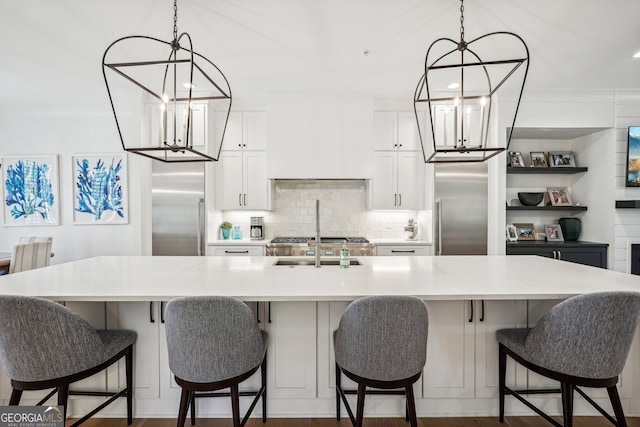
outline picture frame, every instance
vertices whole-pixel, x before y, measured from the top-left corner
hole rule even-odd
[[[517,241],[518,237],[516,227],[512,224],[507,224],[506,229],[506,237],[507,241]]]
[[[516,228],[517,241],[527,241],[536,240],[536,234],[535,227],[533,223],[515,223],[512,225]]]
[[[530,152],[531,162],[531,167],[548,167],[547,158],[545,152]]]
[[[525,167],[525,164],[522,155],[519,151],[510,151],[509,153],[510,165],[512,167]]]
[[[547,190],[549,198],[552,206],[574,206],[572,201],[567,187],[548,187]]]
[[[555,151],[553,152],[549,152],[549,162],[552,167],[574,167],[576,166],[574,157],[573,152],[569,151]]]
[[[96,154],[72,155],[73,189],[73,224],[128,224],[129,220],[128,209],[128,181],[126,152],[115,154]]]
[[[59,207],[60,203],[59,190],[58,155],[38,155],[32,156],[26,155],[24,156],[9,156],[1,158],[2,177],[3,217],[5,226],[43,226],[60,225]]]
[[[640,187],[640,126],[629,126],[627,134],[627,148],[626,171],[625,187]]]
[[[559,224],[548,224],[550,225],[545,225],[545,232],[547,241],[551,241],[562,242],[564,241],[564,236],[563,238],[562,230]]]

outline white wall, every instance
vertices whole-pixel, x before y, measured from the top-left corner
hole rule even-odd
[[[102,112],[79,110],[53,111],[4,111],[0,113],[0,156],[57,154],[59,171],[59,198],[60,226],[10,226],[0,226],[0,251],[9,252],[19,236],[34,235],[53,236],[53,264],[100,255],[136,255],[142,253],[141,224],[142,207],[144,198],[141,192],[141,171],[147,161],[137,156],[128,156],[129,194],[129,223],[122,225],[73,225],[73,174],[71,157],[76,154],[105,153],[123,153],[111,112],[106,109]],[[109,107],[105,99],[105,107]]]
[[[621,90],[616,92],[615,103],[615,184],[613,191],[616,200],[640,200],[640,188],[625,188],[625,178],[627,147],[627,126],[640,126],[640,91]],[[624,272],[629,272],[628,250],[630,243],[640,243],[640,210],[634,209],[614,209],[613,219],[615,238],[614,248],[610,248],[614,253],[613,270]]]

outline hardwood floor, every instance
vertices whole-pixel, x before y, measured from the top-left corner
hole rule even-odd
[[[538,416],[526,416],[524,417],[506,417],[504,425],[500,423],[497,417],[431,418],[418,418],[418,427],[545,427],[551,425]],[[268,419],[265,424],[258,418],[252,418],[247,422],[246,427],[352,427],[349,419],[343,419],[339,422],[332,418],[306,418]],[[408,422],[400,418],[366,418],[362,427],[409,427]],[[135,419],[131,427],[174,427],[177,419],[168,419],[148,418],[146,419]],[[84,427],[127,427],[126,419],[95,418],[83,423]],[[574,417],[574,427],[611,427],[610,423],[602,417]],[[195,427],[231,427],[231,419],[197,419]],[[640,418],[627,417],[627,423],[629,427],[640,427]],[[185,427],[191,426],[188,418]]]

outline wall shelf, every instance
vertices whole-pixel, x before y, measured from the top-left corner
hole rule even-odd
[[[572,174],[586,172],[588,169],[588,167],[513,167],[509,166],[507,169],[507,174]]]
[[[509,211],[529,211],[533,210],[540,211],[587,211],[587,206],[508,206],[505,208]]]

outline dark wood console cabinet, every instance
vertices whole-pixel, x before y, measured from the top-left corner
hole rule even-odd
[[[607,269],[607,256],[608,244],[579,241],[571,242],[522,241],[506,243],[506,255],[536,255],[573,262]]]

